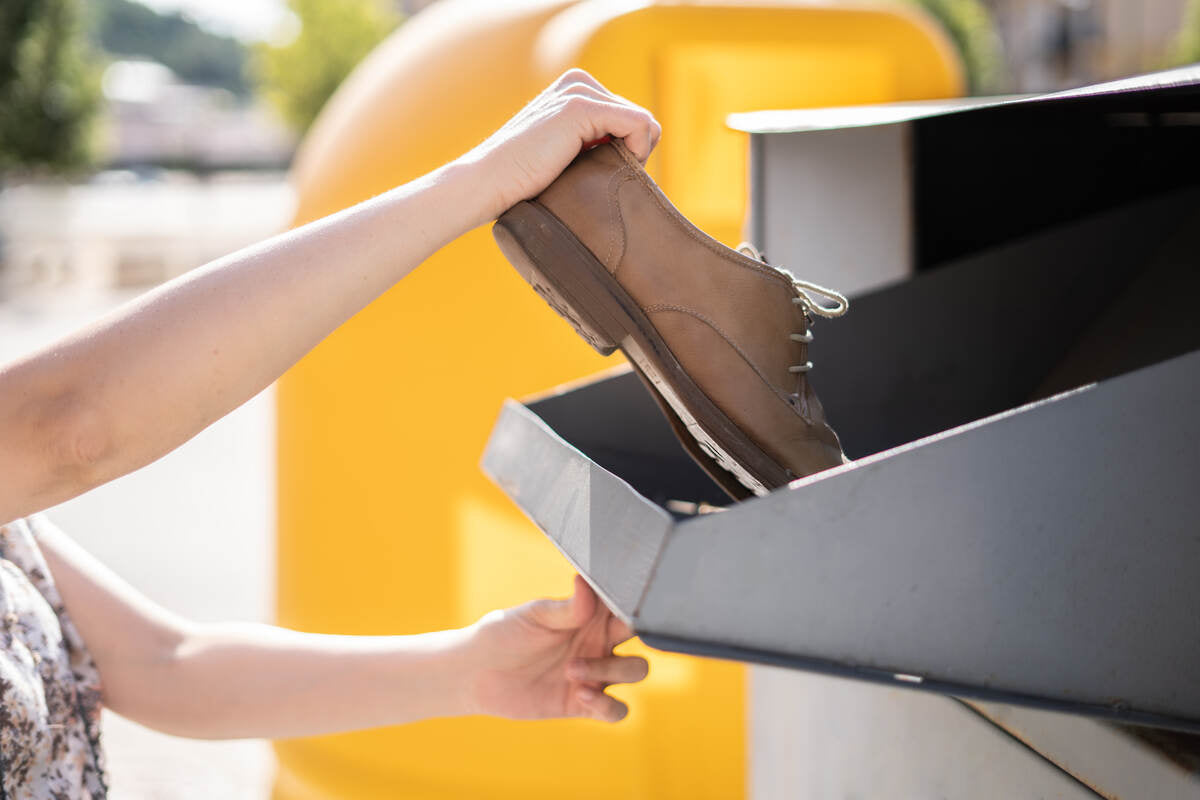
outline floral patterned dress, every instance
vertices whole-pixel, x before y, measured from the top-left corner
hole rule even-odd
[[[35,517],[0,526],[0,740],[0,800],[63,800],[106,798],[107,785],[100,742],[100,683],[98,671],[68,615],[35,539],[40,526],[49,524]]]

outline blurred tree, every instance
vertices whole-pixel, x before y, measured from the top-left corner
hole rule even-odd
[[[90,0],[90,26],[95,42],[106,52],[120,56],[140,56],[163,63],[188,83],[224,88],[239,96],[247,96],[250,88],[246,76],[247,50],[243,44],[234,38],[208,32],[178,13],[161,14],[146,6],[131,0]]]
[[[402,19],[388,0],[289,0],[289,6],[301,27],[294,40],[282,45],[261,44],[255,48],[252,71],[263,94],[274,104],[288,123],[301,133],[309,127],[323,106],[347,75],[370,50],[398,26]]]
[[[1175,66],[1200,62],[1200,0],[1189,0],[1185,10],[1178,34],[1171,48],[1168,58],[1171,65]]]
[[[991,16],[981,0],[911,0],[922,7],[942,25],[960,53],[966,71],[969,93],[974,95],[994,93],[1004,90],[1006,79],[1002,45]]]
[[[0,4],[0,172],[17,168],[46,168],[59,171],[87,166],[91,158],[91,130],[99,98],[99,87],[82,30],[77,0],[3,0]]]

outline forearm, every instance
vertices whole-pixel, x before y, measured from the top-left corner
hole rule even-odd
[[[471,664],[465,655],[466,631],[451,631],[413,636],[361,637],[306,634],[263,625],[221,624],[196,627],[182,640],[170,658],[129,682],[129,696],[118,696],[106,689],[106,699],[114,710],[147,725],[172,734],[198,738],[291,737],[324,734],[468,713],[467,676]]]
[[[432,716],[451,716],[474,710],[467,697],[483,659],[469,649],[473,628],[414,636],[375,637],[310,634],[250,623],[191,624],[150,601],[40,516],[30,521],[69,614],[100,671],[104,704],[125,717],[173,734],[204,738],[291,737],[407,722]]]
[[[470,166],[453,165],[353,208],[206,265],[141,297],[88,329],[5,369],[5,384],[14,389],[0,409],[10,415],[35,414],[48,420],[49,432],[35,420],[24,428],[64,449],[65,460],[77,459],[79,471],[64,471],[57,486],[36,487],[47,493],[18,514],[43,508],[155,460],[263,389],[332,331],[398,281],[441,246],[479,221]]]
[[[242,623],[192,624],[154,604],[89,555],[42,516],[30,521],[68,612],[100,672],[104,703],[118,713],[165,732],[201,738],[292,737],[404,723],[426,718],[480,713],[527,719],[583,715],[614,722],[625,715],[625,705],[599,691],[607,684],[642,680],[648,667],[641,658],[612,656],[612,648],[633,633],[614,618],[578,576],[570,600],[539,600],[515,609],[488,614],[467,628],[419,636],[361,637],[306,634],[268,626]]]

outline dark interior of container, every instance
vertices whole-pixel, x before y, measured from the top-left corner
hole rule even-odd
[[[1027,102],[980,108],[918,120],[913,129],[915,262],[919,270],[934,269],[965,256],[1044,229],[1176,189],[1200,185],[1200,160],[1195,157],[1200,133],[1200,84],[1181,79],[1173,85],[1152,77],[1125,91],[1043,97]]]
[[[1092,382],[1103,380],[1200,348],[1200,318],[1193,304],[1200,286],[1200,189],[1188,188],[1140,200],[979,253],[906,281],[853,299],[846,317],[817,325],[812,380],[849,457],[856,459]]]
[[[630,483],[639,493],[680,516],[687,503],[707,503],[724,506],[731,502],[726,494],[711,480],[682,447],[646,388],[631,371],[527,404],[529,408],[554,429],[557,434],[601,466]]]

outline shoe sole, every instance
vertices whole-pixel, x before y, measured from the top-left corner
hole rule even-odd
[[[733,473],[724,469],[700,447],[699,443],[678,415],[635,362],[629,361],[631,369],[645,387],[665,418],[671,426],[677,440],[697,465],[729,496],[735,500],[740,501],[755,496],[753,492],[741,483]]]
[[[524,201],[503,214],[493,228],[493,234],[503,254],[532,288],[600,354],[606,356],[619,348],[674,413],[705,456],[757,496],[787,484],[794,476],[767,454],[725,415],[688,375],[640,307],[590,251],[552,212],[534,201]],[[735,499],[740,499],[722,479],[714,477]]]

